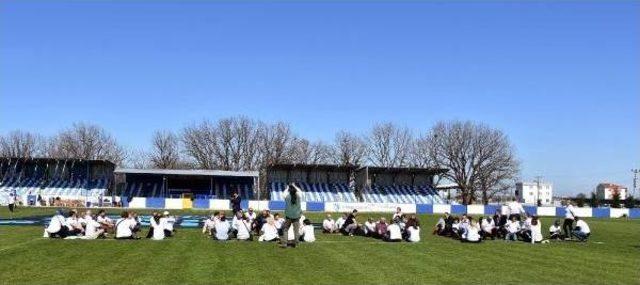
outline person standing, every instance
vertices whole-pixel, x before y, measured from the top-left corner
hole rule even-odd
[[[563,225],[564,237],[566,239],[571,239],[573,227],[573,224],[575,219],[575,215],[572,203],[568,200],[565,209],[565,217]]]
[[[234,192],[230,201],[232,208],[234,214],[242,210],[241,207],[241,198],[238,194],[237,192]]]
[[[285,220],[280,240],[281,240],[281,247],[285,248],[290,245],[295,248],[299,239],[299,220],[302,214],[301,203],[301,192],[295,184],[291,183],[288,187],[287,191],[284,198],[285,204]],[[290,226],[293,226],[294,235],[294,239],[289,244],[287,237],[284,236],[288,234]]]
[[[17,194],[15,191],[11,193],[9,197],[9,202],[8,206],[10,214],[10,218],[13,219],[13,212],[14,212],[17,199]]]

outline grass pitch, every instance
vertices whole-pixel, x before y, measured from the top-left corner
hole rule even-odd
[[[7,284],[298,284],[555,284],[640,284],[640,220],[587,219],[593,232],[589,243],[561,242],[532,245],[521,242],[487,241],[480,244],[463,244],[458,241],[430,235],[430,229],[438,217],[430,215],[421,215],[422,240],[419,244],[401,243],[386,243],[362,237],[316,234],[318,242],[310,244],[301,244],[297,249],[281,249],[272,243],[244,242],[216,242],[204,237],[198,229],[180,229],[176,237],[164,241],[68,240],[50,240],[42,238],[42,226],[0,226],[0,283]],[[54,209],[26,209],[19,209],[18,216],[50,215]],[[307,217],[320,222],[323,214],[306,213]],[[203,211],[172,211],[177,214],[207,214]],[[547,229],[553,218],[543,218],[543,229]],[[3,208],[0,212],[0,217],[7,218],[9,213]],[[359,218],[362,222],[368,214],[362,213]]]

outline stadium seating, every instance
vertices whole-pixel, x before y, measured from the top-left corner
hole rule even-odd
[[[358,200],[353,192],[349,190],[348,184],[311,183],[307,183],[301,182],[297,184],[302,188],[304,195],[304,200],[308,202],[357,202]],[[274,182],[270,184],[271,200],[278,201],[282,201],[284,196],[284,191],[287,187],[287,183],[280,183]]]
[[[384,186],[375,185],[370,189],[362,194],[363,202],[378,203],[406,203],[429,204],[443,204],[443,200],[431,186],[412,186],[406,185]],[[304,200],[310,202],[358,202],[356,196],[349,188],[347,184],[307,183],[301,182],[297,183],[304,192]],[[271,200],[278,201],[282,201],[287,184],[274,182],[270,184]]]
[[[105,194],[109,184],[109,179],[98,179],[90,181],[86,179],[76,179],[72,180],[64,179],[55,179],[47,180],[40,178],[30,177],[19,179],[16,177],[6,177],[2,182],[0,188],[0,192],[7,193],[15,192],[18,196],[22,197],[26,195],[36,195],[40,194],[44,197],[59,197],[63,199],[76,199],[84,197],[98,197]]]

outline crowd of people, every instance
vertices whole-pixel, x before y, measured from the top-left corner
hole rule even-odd
[[[433,233],[435,235],[450,237],[464,242],[479,243],[483,240],[488,239],[503,239],[509,241],[522,241],[532,243],[545,243],[551,240],[570,240],[575,237],[578,241],[586,241],[590,235],[590,229],[587,223],[575,215],[572,205],[569,203],[565,209],[565,218],[561,229],[559,220],[557,220],[550,226],[546,240],[542,231],[542,223],[538,216],[529,214],[525,211],[520,203],[515,200],[506,205],[506,213],[497,210],[493,216],[481,217],[475,218],[466,214],[458,217],[445,213],[438,221],[434,228]]]
[[[407,215],[402,213],[401,207],[397,209],[389,223],[384,216],[376,220],[370,217],[363,223],[357,222],[358,211],[354,209],[351,213],[344,213],[335,221],[329,213],[324,220],[322,225],[323,233],[340,233],[344,235],[353,236],[357,235],[369,237],[389,242],[398,242],[402,241],[415,242],[420,242],[420,223],[415,214]]]
[[[137,212],[127,211],[122,212],[119,219],[115,220],[111,219],[107,214],[105,210],[101,210],[94,216],[92,210],[86,210],[82,216],[77,210],[71,210],[66,214],[61,210],[57,210],[44,231],[44,237],[70,239],[92,239],[107,238],[112,235],[116,239],[140,239],[142,225],[141,220]],[[174,226],[176,222],[176,218],[167,211],[161,214],[155,211],[150,218],[150,226],[146,238],[158,240],[173,236],[175,232]]]
[[[224,211],[217,211],[203,222],[202,233],[207,235],[216,240],[223,241],[234,239],[242,241],[250,241],[256,239],[261,242],[277,242],[283,239],[287,242],[293,243],[294,241],[307,242],[313,242],[316,240],[315,235],[315,229],[311,221],[301,214],[297,222],[303,225],[298,228],[297,235],[292,226],[288,227],[286,234],[286,238],[283,238],[285,231],[285,224],[286,220],[278,213],[272,214],[270,210],[264,209],[259,215],[251,208],[246,211],[238,210],[230,220]]]

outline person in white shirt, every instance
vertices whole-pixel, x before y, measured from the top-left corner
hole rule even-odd
[[[220,218],[220,222],[215,225],[214,228],[215,232],[214,239],[222,241],[228,240],[229,238],[230,226],[228,222],[227,223],[226,218],[223,214]]]
[[[274,216],[274,224],[277,230],[278,230],[279,236],[283,235],[283,226],[285,222],[285,219],[281,217],[282,216],[278,213],[275,213]]]
[[[579,241],[584,242],[589,238],[590,234],[591,233],[590,228],[586,222],[582,219],[578,217],[575,217],[576,223],[576,227],[573,232],[573,234]]]
[[[169,213],[168,211],[164,211],[163,216],[164,222],[163,220],[164,227],[165,225],[164,231],[165,237],[170,237],[174,235],[175,234],[175,230],[174,225],[176,221],[176,218]]]
[[[513,198],[513,200],[507,205],[509,213],[509,220],[511,220],[511,217],[515,216],[518,221],[521,221],[521,215],[525,213],[525,211],[523,207],[519,201],[515,198]]]
[[[549,231],[549,235],[550,235],[549,239],[553,239],[557,240],[561,239],[561,230],[560,222],[557,220],[550,226]]]
[[[59,238],[66,238],[69,234],[69,229],[65,218],[63,215],[61,210],[57,210],[55,215],[52,217],[50,222],[48,226],[45,230],[44,237]]]
[[[121,218],[116,221],[115,230],[116,231],[115,238],[118,239],[135,239],[133,232],[133,230],[136,224],[135,220],[133,220],[129,212],[124,211],[121,215]]]
[[[399,207],[397,207],[396,212],[393,214],[392,219],[393,220],[395,220],[397,218],[402,218],[403,216],[402,209]]]
[[[410,242],[419,242],[420,240],[420,228],[421,227],[412,225],[407,228],[407,241]]]
[[[237,230],[236,238],[242,241],[246,241],[251,239],[251,232],[250,230],[251,224],[248,220],[248,216],[243,216],[243,217],[234,221],[235,225],[234,226]]]
[[[96,218],[96,221],[101,224],[106,231],[109,231],[114,229],[115,225],[112,219],[107,216],[106,215],[106,211],[104,210],[100,210]]]
[[[334,233],[338,231],[338,229],[336,225],[336,222],[332,219],[331,214],[327,214],[326,218],[323,221],[323,233]]]
[[[85,215],[83,219],[83,223],[85,226],[85,235],[82,239],[97,239],[98,237],[102,237],[105,231],[102,227],[102,225],[93,219],[90,215],[90,211],[87,211],[89,215]]]
[[[341,217],[336,220],[336,225],[337,229],[341,229],[346,221],[347,215],[346,213],[343,213]]]
[[[494,220],[489,216],[485,217],[487,218],[481,219],[482,223],[480,224],[481,232],[481,236],[484,238],[490,237],[493,241],[496,238],[497,234],[497,229],[496,229]]]
[[[299,240],[303,242],[315,242],[316,239],[315,236],[314,228],[309,219],[305,219],[303,222],[303,226],[301,229],[302,232],[300,236]]]
[[[150,231],[148,235],[147,234],[147,238],[150,238],[154,240],[163,240],[165,237],[165,227],[167,226],[162,223],[165,221],[159,214],[154,212],[152,217],[150,219]]]
[[[505,240],[517,241],[517,234],[519,231],[521,227],[520,228],[520,223],[521,222],[517,221],[516,216],[512,215],[510,221],[509,219],[505,225],[506,233]]]
[[[399,218],[396,218],[387,228],[387,236],[385,237],[385,241],[390,242],[398,242],[402,241],[402,235]]]
[[[218,219],[219,212],[215,212],[210,218],[205,220],[203,223],[202,233],[210,236],[213,234],[213,230],[216,223],[216,219],[217,221]]]
[[[518,236],[522,238],[523,240],[527,241],[531,240],[531,225],[533,217],[527,213],[525,213],[526,219],[521,223],[521,227]]]
[[[84,229],[78,217],[77,210],[76,211],[75,209],[70,211],[68,216],[66,220],[66,222],[69,228],[69,234],[72,235],[80,235],[84,233]]]
[[[533,217],[531,221],[530,228],[530,242],[533,243],[539,243],[543,242],[543,236],[541,230],[542,226],[540,221],[539,221],[538,217]]]
[[[565,239],[571,239],[571,235],[575,218],[575,215],[573,206],[571,202],[567,200],[567,204],[565,208],[565,217],[564,221],[563,226],[564,235]]]
[[[459,230],[459,234],[460,236],[464,235],[470,225],[470,221],[467,215],[465,214],[464,213],[461,219],[460,218]]]
[[[258,238],[258,241],[263,242],[270,242],[274,241],[275,242],[279,241],[279,237],[278,230],[275,225],[275,221],[274,218],[269,217],[268,219],[267,217],[267,222],[262,225],[261,231],[262,235]]]
[[[376,233],[376,223],[373,218],[369,217],[365,223],[364,224],[363,228],[365,236],[369,236],[370,237],[375,235]]]
[[[469,219],[469,224],[466,230],[462,236],[461,241],[462,242],[478,243],[482,241],[480,234],[480,227],[476,221],[470,218]]]
[[[248,210],[248,211],[245,216],[246,216],[247,220],[252,224],[257,217],[257,215],[254,211],[254,209],[250,207]]]

